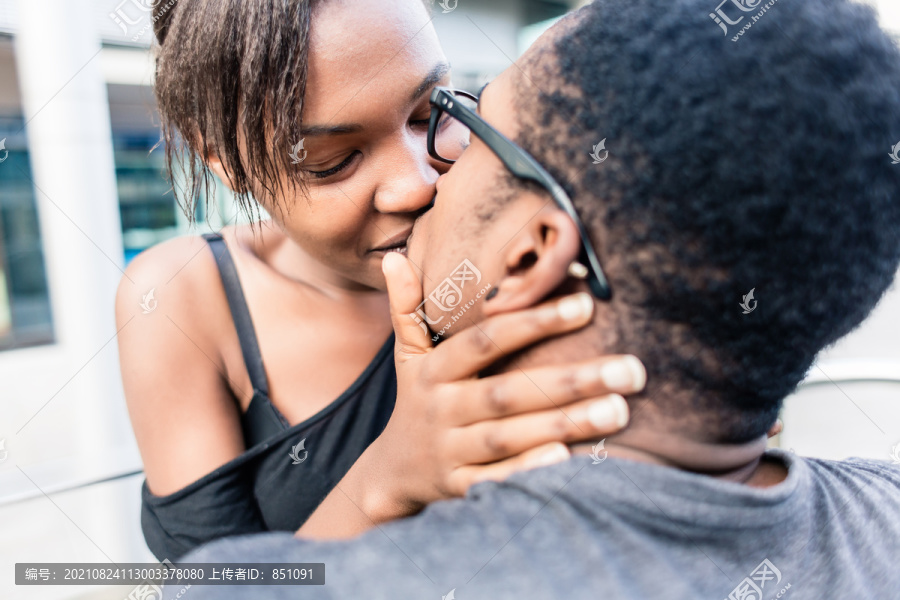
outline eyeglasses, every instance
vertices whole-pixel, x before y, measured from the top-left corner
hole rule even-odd
[[[573,203],[562,187],[533,157],[490,125],[476,113],[478,98],[467,92],[438,87],[430,95],[431,111],[428,135],[428,152],[435,159],[450,164],[455,162],[466,148],[471,134],[477,136],[501,161],[516,177],[537,183],[549,192],[555,202],[574,222],[578,230],[582,244],[582,258],[588,269],[588,284],[593,295],[600,299],[607,300],[611,298],[611,290],[583,223],[576,211]]]

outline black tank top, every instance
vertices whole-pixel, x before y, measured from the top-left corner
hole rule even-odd
[[[201,544],[226,536],[274,530],[295,531],[301,526],[375,438],[382,432],[392,413],[396,395],[396,377],[393,356],[393,334],[385,343],[368,367],[344,393],[318,414],[292,427],[268,398],[268,384],[252,322],[231,256],[221,235],[204,235],[215,256],[254,391],[250,405],[242,420],[246,451],[238,457],[173,494],[162,497],[151,495],[145,479],[142,488],[141,524],[148,547],[159,560],[176,560]]]

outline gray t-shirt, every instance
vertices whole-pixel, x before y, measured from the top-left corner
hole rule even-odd
[[[900,467],[869,460],[825,461],[774,451],[769,455],[785,462],[789,475],[782,484],[761,490],[660,466],[610,458],[595,465],[591,457],[579,455],[561,464],[515,475],[504,482],[474,485],[465,499],[434,503],[416,517],[385,525],[354,540],[322,543],[302,541],[284,532],[228,539],[209,544],[178,562],[325,562],[325,586],[282,587],[192,586],[189,600],[290,598],[494,600],[583,599],[817,600],[862,598],[883,600],[900,598]],[[173,598],[178,590],[166,588],[166,599]]]

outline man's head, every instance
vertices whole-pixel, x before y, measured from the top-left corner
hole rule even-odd
[[[765,434],[783,400],[803,377],[819,350],[846,334],[865,318],[889,286],[900,262],[900,170],[886,155],[900,135],[900,52],[878,27],[871,9],[843,0],[781,0],[728,16],[753,25],[735,43],[708,17],[715,4],[702,0],[597,0],[554,27],[524,57],[485,90],[478,110],[483,118],[532,154],[565,187],[587,227],[612,290],[612,301],[598,303],[593,329],[554,343],[554,354],[634,353],[644,361],[649,377],[644,399],[653,399],[645,415],[713,442],[743,442]],[[410,246],[410,259],[422,269],[426,298],[467,259],[498,292],[489,300],[480,297],[446,336],[484,317],[587,286],[565,272],[581,251],[576,227],[542,189],[513,178],[489,148],[474,136],[471,145],[439,183],[435,207],[418,222]],[[435,331],[441,330],[447,314],[427,300],[424,308]],[[752,288],[758,305],[748,314],[738,305]],[[462,305],[467,305],[485,284],[464,287]],[[607,154],[591,150],[605,138]]]

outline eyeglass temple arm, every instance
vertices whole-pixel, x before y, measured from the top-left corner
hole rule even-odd
[[[523,150],[518,152],[514,143],[467,109],[459,105],[454,106],[453,97],[448,89],[437,88],[432,92],[431,101],[435,107],[431,116],[430,131],[433,131],[441,110],[448,112],[458,119],[489,146],[508,169],[519,178],[534,181],[549,191],[557,204],[566,212],[576,225],[582,244],[582,253],[591,275],[588,279],[588,284],[594,297],[606,300],[611,299],[611,290],[596,254],[591,250],[592,244],[580,218],[575,211],[573,203],[564,190],[537,161]],[[440,157],[434,148],[432,136],[429,135],[428,153],[445,162],[451,162]],[[476,99],[474,95],[468,94],[472,99]]]
[[[588,263],[588,267],[593,276],[587,281],[595,297],[608,300],[611,296],[609,284],[595,254],[587,249],[592,245],[580,218],[575,211],[573,203],[566,192],[544,168],[530,155],[511,151],[512,142],[496,130],[477,120],[471,119],[464,112],[456,118],[462,117],[463,122],[492,149],[504,165],[517,177],[537,183],[548,190],[554,198],[558,206],[563,209],[576,225],[582,244],[584,258]]]

